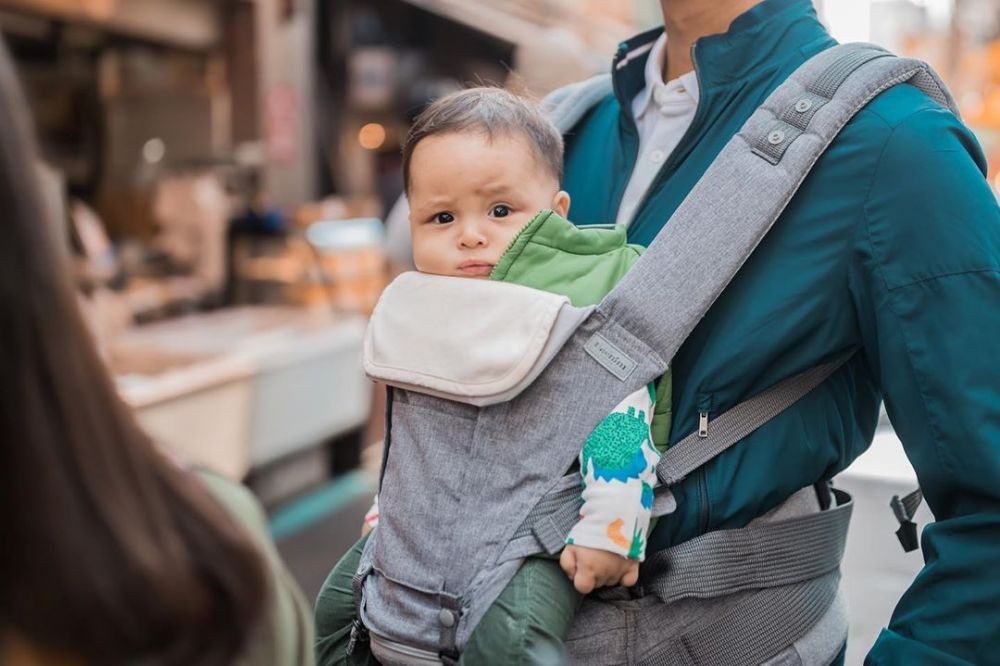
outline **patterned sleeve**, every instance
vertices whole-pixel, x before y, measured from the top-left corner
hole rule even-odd
[[[655,468],[660,456],[652,443],[650,428],[655,401],[655,391],[651,385],[628,396],[594,429],[584,444],[580,456],[580,467],[583,480],[583,503],[579,521],[570,532],[566,543],[613,552],[627,558],[643,561],[656,479]]]

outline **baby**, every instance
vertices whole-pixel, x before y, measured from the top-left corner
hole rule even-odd
[[[443,276],[507,281],[567,295],[576,306],[598,303],[638,257],[642,249],[626,244],[622,229],[576,227],[565,220],[571,197],[560,189],[563,164],[563,138],[534,105],[502,89],[478,88],[455,93],[432,104],[417,120],[404,146],[403,169],[410,210],[414,262],[418,271]],[[635,585],[649,527],[658,454],[650,430],[655,410],[660,433],[669,427],[669,394],[658,402],[652,385],[626,397],[583,443],[579,461],[583,488],[580,520],[570,533],[558,563],[542,557],[529,558],[476,629],[465,651],[468,658],[482,645],[480,657],[496,664],[493,646],[517,643],[512,634],[562,642],[582,595],[602,586]],[[339,563],[323,593],[329,598],[334,580],[347,580],[357,565],[359,546]],[[348,594],[341,622],[356,621]],[[331,657],[339,652],[329,645]],[[327,662],[321,645],[321,662]]]

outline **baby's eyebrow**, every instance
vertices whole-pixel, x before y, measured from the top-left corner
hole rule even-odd
[[[490,195],[503,194],[509,192],[513,189],[506,184],[502,183],[492,184],[476,188],[475,193],[479,195]]]
[[[431,209],[438,210],[445,208],[451,205],[452,201],[448,196],[439,196],[437,197],[422,199],[421,203],[415,206],[411,204],[411,209],[417,209],[422,211]]]

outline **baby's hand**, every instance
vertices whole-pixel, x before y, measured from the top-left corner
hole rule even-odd
[[[560,558],[560,565],[569,578],[573,581],[575,589],[582,594],[588,594],[598,587],[620,584],[629,588],[638,582],[639,562],[607,551],[574,545],[567,545]]]

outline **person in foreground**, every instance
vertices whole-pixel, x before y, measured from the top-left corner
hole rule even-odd
[[[0,410],[0,662],[6,666],[145,664],[151,666],[307,666],[313,662],[310,618],[299,611],[302,595],[287,575],[267,537],[263,512],[246,490],[223,478],[185,470],[158,451],[118,395],[79,311],[67,266],[63,263],[45,213],[33,165],[38,160],[26,108],[5,47],[0,40],[0,204],[4,212],[0,250],[0,372],[4,398]]]
[[[404,176],[411,205],[414,264],[422,274],[510,282],[566,295],[578,306],[599,301],[638,258],[642,248],[626,244],[624,229],[579,229],[565,220],[571,201],[559,187],[562,171],[562,138],[534,105],[500,88],[473,88],[436,101],[417,119],[404,147]],[[651,429],[667,431],[670,413],[657,409],[657,386],[650,385],[625,398],[582,445],[579,463],[583,487],[580,519],[568,537],[558,563],[548,558],[529,558],[479,626],[463,656],[465,663],[547,663],[560,658],[561,644],[581,596],[600,586],[635,585],[648,533],[658,455]],[[321,663],[342,663],[354,627],[353,653],[368,649],[357,642],[358,623],[349,582],[358,566],[364,539],[336,566],[321,594],[318,634]],[[669,405],[668,378],[658,382],[664,405]],[[383,506],[378,519],[392,520],[391,507]],[[434,447],[435,441],[421,441],[418,445]],[[456,335],[456,345],[471,343]]]

